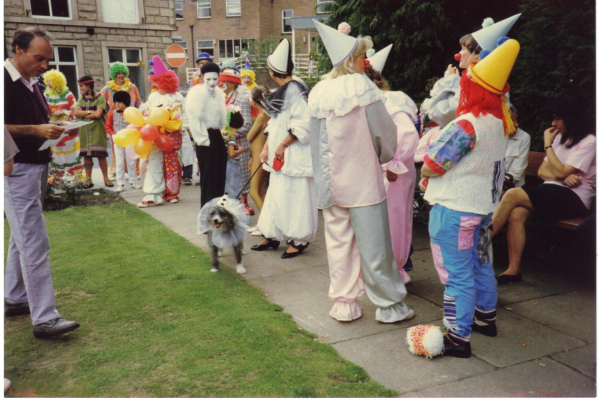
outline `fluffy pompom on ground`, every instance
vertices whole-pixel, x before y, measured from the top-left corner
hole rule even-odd
[[[442,353],[444,348],[443,335],[439,327],[431,324],[427,325],[419,325],[408,328],[406,341],[409,346],[409,350],[413,355],[425,356],[430,359]]]

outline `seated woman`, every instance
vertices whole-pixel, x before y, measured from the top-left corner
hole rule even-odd
[[[499,285],[509,282],[517,282],[521,280],[520,263],[526,240],[525,231],[525,222],[531,214],[535,214],[541,225],[547,226],[564,219],[584,217],[588,214],[594,194],[596,167],[595,159],[596,153],[596,139],[593,134],[589,134],[588,127],[593,127],[593,120],[588,121],[578,109],[579,103],[564,97],[556,100],[549,110],[553,118],[551,127],[544,132],[544,145],[546,156],[538,172],[538,176],[545,182],[537,188],[514,188],[507,191],[493,215],[492,237],[499,233],[508,220],[507,234],[509,257],[509,268],[496,277]]]

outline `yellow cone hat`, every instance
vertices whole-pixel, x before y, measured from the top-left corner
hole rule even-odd
[[[506,92],[505,87],[515,62],[520,49],[519,43],[513,39],[509,39],[493,51],[477,64],[471,64],[468,69],[470,77],[481,86],[494,94],[501,95]]]

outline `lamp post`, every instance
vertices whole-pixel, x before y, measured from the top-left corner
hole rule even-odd
[[[194,64],[195,62],[195,48],[194,37],[193,33],[194,25],[189,25],[189,27],[191,30],[191,35],[192,53],[192,58]]]

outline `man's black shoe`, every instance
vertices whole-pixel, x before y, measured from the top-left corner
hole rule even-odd
[[[447,356],[461,358],[471,358],[471,346],[470,342],[461,343],[459,344],[455,344],[449,340],[447,336],[444,336],[444,351],[441,356]]]
[[[487,325],[478,325],[475,321],[472,326],[472,331],[481,333],[482,335],[490,337],[496,337],[497,335],[497,328],[495,322],[491,324]]]
[[[5,301],[5,316],[7,317],[11,317],[23,315],[28,315],[30,314],[30,310],[28,302],[18,303],[10,303]]]
[[[60,335],[67,333],[76,329],[80,326],[78,322],[72,321],[68,321],[64,319],[59,317],[34,326],[33,329],[33,333],[35,337],[41,339],[48,338]]]

